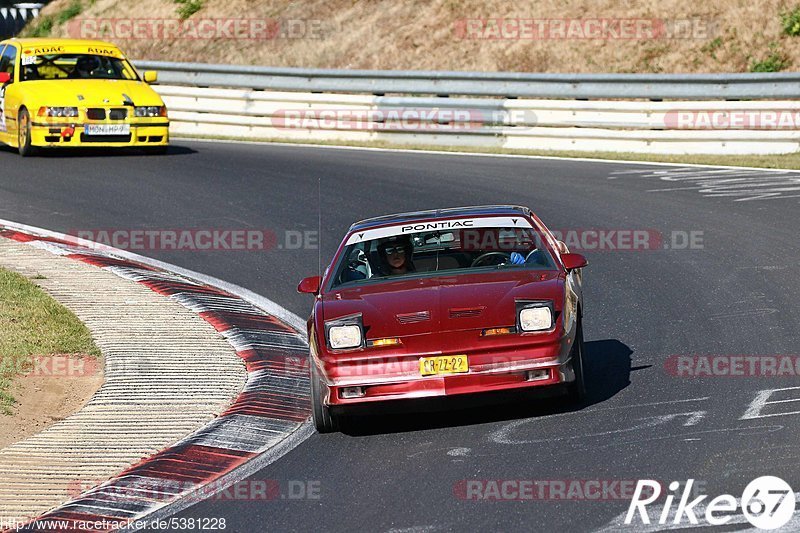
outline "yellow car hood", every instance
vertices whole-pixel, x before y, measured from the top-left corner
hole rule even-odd
[[[23,92],[25,100],[43,106],[103,107],[129,105],[142,106],[162,106],[163,102],[159,95],[147,84],[139,81],[125,80],[62,80],[41,80],[20,82],[20,88]]]

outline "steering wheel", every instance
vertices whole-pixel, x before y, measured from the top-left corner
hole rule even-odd
[[[487,265],[500,265],[506,263],[510,258],[510,254],[505,252],[488,252],[481,255],[474,260],[470,266],[470,268],[479,266],[483,266],[484,261]],[[496,262],[487,261],[492,258],[502,258],[502,261]]]
[[[366,255],[362,250],[354,250],[349,258],[347,267],[342,272],[339,277],[339,282],[342,283],[356,279],[367,279],[373,276],[370,265]],[[356,277],[352,277],[355,273]]]

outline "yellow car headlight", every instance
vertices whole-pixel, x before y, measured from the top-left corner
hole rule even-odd
[[[57,117],[78,117],[78,107],[41,107],[38,112],[38,116]]]
[[[160,117],[158,116],[166,117],[166,106],[136,106],[133,114],[137,117]]]

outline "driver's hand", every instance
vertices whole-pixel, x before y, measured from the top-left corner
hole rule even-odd
[[[525,257],[521,254],[517,252],[512,252],[510,255],[510,263],[516,265],[524,264],[525,262]]]

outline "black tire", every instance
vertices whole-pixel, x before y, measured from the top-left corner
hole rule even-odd
[[[310,374],[311,386],[312,417],[316,430],[320,433],[329,433],[338,431],[339,427],[337,417],[331,413],[330,407],[325,405],[324,402],[326,387],[319,376],[315,365],[312,361]]]
[[[584,370],[584,343],[582,327],[582,319],[579,318],[577,324],[577,331],[571,355],[571,362],[575,376],[575,380],[567,386],[568,395],[571,401],[576,404],[581,403],[586,399],[587,395]]]
[[[19,112],[17,121],[18,127],[18,150],[21,157],[28,157],[36,155],[37,149],[31,145],[31,121],[30,116],[26,108],[22,107]]]

